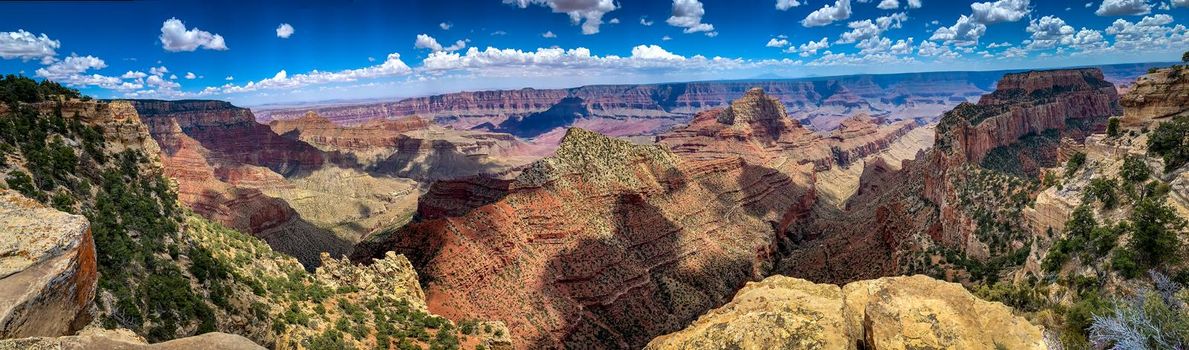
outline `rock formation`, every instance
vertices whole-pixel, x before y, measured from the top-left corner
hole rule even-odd
[[[237,335],[215,332],[163,342],[153,344],[149,344],[142,338],[126,330],[91,330],[79,335],[53,338],[43,337],[0,340],[0,350],[100,350],[109,349],[132,350],[264,350],[264,348],[241,336]]]
[[[95,293],[98,274],[96,268],[95,245],[92,239],[89,222],[82,216],[68,214],[46,207],[11,190],[0,190],[0,338],[46,336],[50,337],[71,334],[91,321],[93,309],[91,303]]]
[[[1189,100],[1189,66],[1182,65],[1156,70],[1151,74],[1140,77],[1131,91],[1123,96],[1120,103],[1125,109],[1123,123],[1128,126],[1140,126],[1147,125],[1154,121],[1166,120],[1173,117],[1189,113],[1189,109],[1185,108],[1185,102]]]
[[[679,329],[703,311],[723,301],[741,284],[764,275],[774,262],[790,231],[813,204],[813,193],[805,188],[808,177],[793,177],[734,158],[699,160],[685,159],[661,147],[636,145],[580,129],[570,129],[554,156],[532,163],[512,182],[469,181],[482,189],[467,189],[464,182],[439,187],[437,196],[461,197],[463,193],[483,193],[484,199],[459,207],[443,206],[445,199],[420,205],[419,220],[381,240],[358,245],[353,259],[362,262],[391,250],[409,256],[425,281],[430,311],[452,318],[476,317],[506,321],[518,348],[577,346],[613,348],[642,346],[653,336]]]
[[[820,284],[779,275],[746,284],[729,303],[706,314],[682,331],[659,337],[649,343],[646,349],[743,349],[773,348],[800,349],[1048,349],[1042,338],[1042,328],[1033,325],[1002,304],[979,300],[959,284],[943,282],[925,276],[891,277],[849,283],[843,286]]]
[[[688,123],[698,112],[727,106],[751,88],[760,87],[781,101],[789,110],[790,116],[815,130],[826,131],[834,129],[845,119],[856,114],[867,114],[890,122],[918,119],[930,122],[961,102],[967,102],[994,89],[994,84],[1006,71],[991,72],[940,72],[748,81],[723,81],[630,85],[597,85],[566,89],[529,89],[454,93],[387,102],[275,108],[255,111],[262,121],[297,119],[312,110],[338,124],[355,125],[371,120],[418,116],[428,117],[436,123],[460,129],[483,128],[490,130],[510,128],[502,124],[528,115],[547,111],[566,98],[580,98],[590,115],[566,126],[581,127],[611,136],[651,135],[663,133],[673,126]],[[1118,83],[1134,80],[1153,64],[1102,66],[1108,81]]]

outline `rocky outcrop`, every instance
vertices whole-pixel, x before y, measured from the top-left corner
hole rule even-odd
[[[106,350],[110,349],[129,350],[264,350],[265,348],[254,343],[248,339],[238,335],[214,332],[152,344],[148,344],[144,339],[127,330],[108,330],[94,329],[79,335],[53,338],[46,337],[0,340],[0,350]]]
[[[959,284],[943,282],[921,275],[907,277],[891,277],[849,283],[842,287],[782,276],[773,276],[759,282],[748,283],[729,303],[706,314],[682,331],[659,337],[648,344],[647,349],[749,349],[758,348],[820,349],[1048,349],[1042,338],[1042,329],[1013,314],[1010,308],[1001,304],[979,300]]]
[[[326,162],[324,154],[317,149],[305,143],[281,137],[271,131],[267,125],[257,123],[251,111],[234,106],[227,102],[191,100],[177,101],[133,100],[132,104],[155,138],[161,133],[170,133],[174,131],[174,123],[185,134],[189,136],[206,148],[218,154],[221,158],[243,164],[266,167],[279,174],[284,175],[317,169]]]
[[[771,267],[788,235],[813,205],[814,195],[805,188],[809,179],[745,163],[739,158],[697,160],[685,159],[659,146],[636,145],[580,129],[569,129],[555,155],[533,163],[508,185],[489,182],[470,181],[483,189],[469,191],[462,182],[439,189],[441,196],[459,197],[463,193],[484,193],[484,199],[463,207],[442,206],[439,202],[422,204],[421,221],[410,224],[383,239],[358,245],[352,260],[365,262],[390,250],[408,256],[425,282],[429,311],[454,319],[474,317],[504,321],[510,328],[517,348],[575,346],[601,348],[641,347],[654,336],[679,329],[702,312],[720,303],[744,282],[763,276]]]
[[[1189,66],[1180,65],[1174,67],[1159,69],[1139,78],[1133,88],[1121,98],[1120,104],[1125,107],[1123,124],[1127,126],[1145,126],[1152,123],[1170,119],[1174,117],[1189,114]]]
[[[1097,69],[1073,69],[1069,70],[1041,71],[1008,74],[1000,81],[995,92],[982,97],[978,104],[962,104],[946,114],[938,124],[937,148],[943,152],[960,156],[956,161],[961,162],[981,163],[983,159],[991,150],[1017,143],[1024,135],[1039,134],[1047,130],[1058,130],[1083,138],[1090,132],[1105,126],[1106,118],[1122,114],[1114,85],[1104,80],[1102,72]]]
[[[89,222],[82,216],[67,214],[44,206],[13,191],[0,189],[0,338],[11,338],[45,336],[49,337],[72,334],[90,321],[93,316],[92,301],[96,291],[97,274],[95,245],[92,239]]]

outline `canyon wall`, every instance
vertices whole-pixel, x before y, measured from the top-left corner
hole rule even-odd
[[[741,159],[687,160],[658,146],[640,146],[580,129],[570,129],[554,156],[532,163],[511,183],[484,181],[438,185],[424,201],[417,221],[381,240],[359,244],[353,258],[361,262],[390,250],[407,255],[425,279],[430,311],[453,318],[479,317],[506,321],[518,348],[576,346],[603,348],[641,347],[654,336],[679,329],[703,311],[721,303],[745,282],[761,277],[772,267],[787,232],[814,201],[805,176],[794,178],[777,171],[745,163]],[[484,193],[484,197],[468,204],[443,206],[466,193]]]

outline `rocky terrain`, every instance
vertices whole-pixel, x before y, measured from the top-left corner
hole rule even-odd
[[[612,136],[653,135],[663,133],[674,126],[687,123],[700,111],[723,107],[741,97],[751,88],[760,87],[782,102],[791,116],[813,130],[826,131],[834,129],[844,120],[856,114],[865,114],[888,121],[921,119],[928,122],[962,102],[971,102],[979,96],[992,91],[997,80],[1008,71],[989,72],[943,72],[808,78],[780,80],[719,81],[636,85],[598,85],[564,89],[534,89],[464,92],[412,98],[389,102],[317,106],[263,108],[255,111],[262,122],[300,118],[308,111],[314,111],[337,124],[354,125],[373,120],[420,116],[456,129],[506,130],[523,137],[536,138],[549,135],[549,129],[577,126]],[[1155,65],[1151,64],[1103,66],[1109,81],[1118,84],[1129,83]],[[525,120],[540,120],[527,129]]]
[[[0,107],[0,172],[3,176],[3,199],[0,203],[0,231],[14,236],[4,240],[0,290],[8,296],[0,306],[5,327],[0,342],[1,349],[52,348],[181,348],[256,349],[258,344],[277,349],[327,349],[387,347],[506,348],[510,342],[503,324],[467,319],[454,322],[426,312],[424,295],[408,260],[391,253],[361,268],[323,254],[318,272],[309,274],[297,260],[272,250],[264,241],[211,222],[182,209],[162,163],[161,151],[130,103],[95,101],[52,83],[37,83],[22,77],[0,78],[0,91],[32,86],[33,91]]]
[[[510,183],[476,180],[432,190],[419,215],[423,218],[382,239],[357,246],[354,259],[360,262],[390,250],[409,256],[427,284],[429,310],[450,317],[478,317],[506,321],[518,348],[581,346],[612,348],[643,346],[655,335],[677,330],[701,313],[730,296],[742,283],[765,275],[775,261],[787,231],[814,202],[805,177],[796,178],[736,159],[695,160],[682,158],[660,146],[636,145],[577,128],[569,130],[555,155],[533,163]],[[440,196],[464,197],[467,190],[484,198],[464,206],[442,207],[452,201],[428,199]]]
[[[978,299],[959,284],[943,282],[922,275],[884,278],[852,282],[842,286],[823,284],[778,275],[745,285],[730,302],[705,314],[684,330],[656,338],[644,349],[732,349],[773,348],[796,349],[992,349],[1047,349],[1042,336],[1043,329],[1014,314],[1010,307]]]

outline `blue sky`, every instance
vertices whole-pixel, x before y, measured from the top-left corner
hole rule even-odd
[[[100,98],[219,98],[243,105],[349,99],[405,97],[466,90],[566,87],[602,83],[628,83],[947,70],[978,70],[1177,60],[1189,46],[1189,0],[999,1],[907,0],[642,0],[297,1],[162,1],[0,2],[0,71],[61,81]]]

